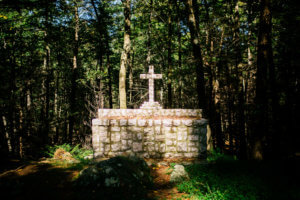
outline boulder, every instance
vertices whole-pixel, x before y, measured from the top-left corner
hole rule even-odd
[[[79,190],[81,190],[80,194],[88,197],[88,199],[141,199],[145,198],[147,193],[146,191],[152,184],[152,179],[150,175],[150,170],[148,166],[144,160],[140,158],[132,156],[127,157],[119,156],[103,161],[101,161],[81,171],[78,178],[75,183]]]
[[[183,165],[177,165],[179,164],[175,165],[173,170],[170,176],[170,182],[173,183],[178,183],[189,179],[189,176],[185,169]]]

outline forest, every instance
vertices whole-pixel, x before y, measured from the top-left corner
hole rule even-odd
[[[165,108],[202,108],[211,130],[213,148],[241,159],[254,159],[259,160],[296,158],[300,153],[298,121],[300,97],[299,93],[300,33],[300,9],[296,0],[128,0],[0,0],[0,151],[1,157],[11,156],[20,158],[31,157],[39,157],[41,151],[46,145],[63,144],[80,144],[85,147],[91,147],[91,120],[96,117],[98,108],[138,108],[148,97],[147,83],[139,78],[140,74],[147,72],[149,65],[154,65],[155,72],[163,74],[163,79],[155,81],[155,99]]]

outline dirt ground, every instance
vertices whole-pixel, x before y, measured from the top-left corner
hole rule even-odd
[[[19,200],[32,199],[42,199],[69,200],[74,199],[76,192],[72,186],[72,180],[78,176],[80,170],[72,169],[68,169],[59,165],[54,165],[48,160],[43,159],[43,160],[27,162],[22,162],[18,160],[10,160],[1,165],[0,170],[0,199],[15,199]],[[153,160],[149,159],[145,161],[149,164],[151,170],[151,174],[153,178],[154,186],[148,193],[149,199],[188,199],[185,194],[178,192],[177,188],[169,182],[171,170],[170,163],[179,163],[196,162],[198,161],[185,159],[186,160]]]

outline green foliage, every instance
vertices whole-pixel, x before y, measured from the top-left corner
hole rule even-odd
[[[220,149],[214,149],[209,152],[208,151],[207,161],[211,162],[218,161],[222,161],[220,160],[227,161],[238,160],[236,156],[227,155],[223,153],[222,153]]]
[[[85,157],[92,154],[93,152],[92,150],[88,150],[83,148],[80,148],[80,144],[77,144],[77,145],[73,147],[72,145],[68,144],[64,143],[66,144],[50,146],[46,146],[46,151],[44,151],[45,154],[51,157],[53,157],[56,150],[59,148],[63,149],[68,152],[76,159],[84,163],[85,163],[84,160],[87,160]]]
[[[287,175],[285,170],[277,162],[265,163],[260,163],[245,161],[232,161],[218,160],[217,162],[209,164],[195,164],[187,166],[186,169],[190,176],[190,180],[181,183],[177,185],[179,191],[184,192],[198,199],[205,200],[230,200],[234,199],[239,200],[248,200],[281,199],[299,199],[299,193],[297,189],[291,189],[296,187],[292,184],[287,186]]]

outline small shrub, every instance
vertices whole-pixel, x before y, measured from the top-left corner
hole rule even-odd
[[[78,144],[74,147],[69,144],[61,144],[63,145],[46,146],[46,151],[44,153],[47,155],[52,158],[54,155],[55,151],[59,148],[61,148],[68,152],[76,159],[80,161],[84,161],[86,156],[93,154],[93,152],[92,150],[88,150],[83,148],[80,148],[80,144]]]

